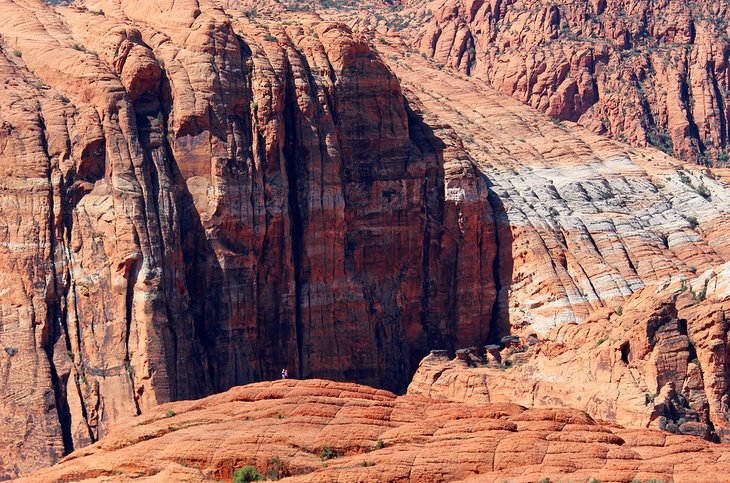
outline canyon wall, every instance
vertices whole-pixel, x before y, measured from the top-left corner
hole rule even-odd
[[[404,2],[409,9],[402,22],[413,27],[413,45],[436,62],[487,81],[490,85],[558,119],[579,122],[595,132],[640,146],[653,145],[676,156],[706,164],[726,164],[728,160],[728,129],[729,99],[728,54],[730,47],[727,2],[668,0],[657,1],[639,0],[524,1],[442,0],[423,2],[415,0]]]
[[[726,143],[723,100],[699,85],[725,85],[724,64],[687,61],[652,72],[638,61],[649,56],[724,52],[725,39],[698,17],[724,16],[719,6],[690,11],[690,39],[653,19],[640,22],[616,9],[640,12],[654,5],[557,4],[540,30],[541,2],[364,3],[360,9],[345,1],[319,13],[289,12],[278,2],[100,0],[55,8],[36,0],[0,0],[0,67],[1,271],[0,302],[0,477],[13,477],[55,462],[63,454],[99,440],[118,420],[146,413],[162,402],[195,398],[254,381],[276,378],[285,366],[293,377],[350,380],[402,392],[427,351],[496,343],[509,334],[553,339],[556,349],[539,349],[537,359],[503,378],[521,387],[531,367],[549,367],[562,377],[580,363],[583,386],[593,377],[636,376],[638,383],[592,388],[594,405],[572,398],[582,386],[560,384],[526,393],[557,404],[556,391],[569,391],[563,402],[615,423],[658,425],[659,410],[644,401],[672,382],[697,422],[722,439],[728,437],[727,331],[721,273],[730,258],[727,229],[730,200],[727,172],[681,161],[667,152],[693,160],[721,155]],[[649,34],[631,33],[638,24],[669,46],[649,53],[621,54]],[[607,38],[606,54],[577,53],[589,27]],[[645,146],[655,131],[666,152],[612,140],[597,132]],[[705,118],[684,108],[704,91]],[[645,86],[631,76],[630,58],[647,70]],[[655,87],[675,94],[667,103],[646,93]],[[627,104],[636,89],[644,97],[642,110]],[[609,389],[626,387],[628,399],[612,400]],[[623,361],[621,347],[631,339],[633,358]],[[627,25],[627,45],[618,46],[620,25]],[[529,34],[516,43],[509,32],[518,27]],[[623,90],[610,98],[603,90],[613,82]],[[668,2],[667,12],[695,8]],[[468,42],[449,42],[449,28]],[[474,61],[462,61],[471,41]],[[596,346],[603,333],[617,340]],[[638,333],[650,326],[659,339]],[[656,374],[669,367],[671,382]]]
[[[120,417],[138,414],[161,402],[197,397],[252,381],[275,378],[284,366],[292,376],[354,380],[402,391],[420,360],[432,346],[453,347],[486,339],[495,296],[493,263],[496,253],[494,212],[486,200],[488,188],[468,160],[444,163],[444,146],[404,97],[394,75],[367,43],[341,26],[313,17],[294,24],[264,23],[238,13],[236,19],[213,3],[114,1],[54,8],[35,0],[2,1],[1,163],[3,169],[1,263],[4,283],[0,300],[2,455],[0,476],[9,477],[55,462],[62,454],[95,441]],[[446,182],[458,189],[458,196],[446,195]]]

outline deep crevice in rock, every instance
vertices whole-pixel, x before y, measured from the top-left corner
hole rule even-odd
[[[283,150],[284,160],[284,171],[286,175],[288,209],[290,220],[291,252],[293,268],[295,298],[294,305],[295,309],[294,320],[297,341],[298,377],[308,377],[308,368],[304,366],[303,347],[303,323],[302,319],[303,259],[305,250],[304,243],[304,221],[300,203],[305,200],[300,197],[300,182],[304,184],[302,177],[306,174],[302,165],[304,161],[300,156],[296,117],[297,105],[295,83],[291,65],[287,65],[287,74],[283,116],[285,128],[285,133]]]

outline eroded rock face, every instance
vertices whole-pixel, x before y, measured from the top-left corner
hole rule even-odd
[[[657,430],[627,429],[599,424],[579,410],[530,408],[496,403],[477,405],[432,400],[415,396],[400,396],[363,386],[319,380],[288,381],[256,383],[197,401],[171,403],[151,410],[148,414],[122,422],[100,442],[71,454],[56,466],[19,480],[37,482],[68,480],[201,481],[230,480],[235,469],[253,465],[262,474],[294,481],[502,481],[533,482],[541,479],[585,481],[596,479],[603,481],[722,481],[730,466],[726,457],[729,447]]]
[[[364,36],[310,13],[287,13],[279,2],[266,2],[262,13],[242,12],[260,3],[105,0],[78,7],[53,8],[30,0],[1,0],[0,109],[3,182],[0,272],[9,275],[0,295],[2,475],[12,477],[55,462],[64,452],[95,442],[120,418],[146,413],[160,402],[193,398],[243,383],[277,377],[283,366],[294,376],[354,380],[402,390],[426,351],[496,343],[505,335],[554,339],[557,355],[567,343],[563,359],[544,364],[565,377],[573,360],[584,365],[583,378],[639,375],[619,401],[605,392],[625,386],[591,387],[594,406],[570,392],[554,403],[584,409],[602,419],[668,428],[702,437],[726,438],[728,393],[724,279],[716,277],[730,259],[727,230],[730,195],[726,173],[685,164],[652,148],[633,149],[571,122],[560,123],[492,87],[493,80],[459,74],[410,50],[409,31],[366,31],[372,16],[353,9]],[[691,284],[697,299],[643,298],[643,292],[678,293],[682,284]],[[633,344],[624,364],[622,348],[595,342],[606,333]],[[322,16],[350,21],[352,11],[340,9]],[[621,307],[631,319],[609,329]],[[532,367],[531,351],[513,360]],[[547,402],[561,387],[544,388]]]
[[[402,41],[433,61],[440,68],[451,68],[478,79],[557,119],[575,121],[598,133],[639,146],[654,145],[681,158],[705,164],[726,164],[728,160],[728,53],[730,49],[727,2],[664,0],[658,2],[646,0],[547,2],[539,0],[486,1],[482,0],[404,0],[400,2],[366,1],[353,8],[348,0],[334,2],[281,0],[267,2],[271,6],[325,10],[328,16],[345,21],[361,32],[378,32]]]
[[[683,158],[706,163],[727,162],[728,132],[728,39],[728,2],[667,0],[656,2],[646,0],[614,1],[586,0],[548,4],[539,0],[494,2],[478,0],[437,0],[426,5],[420,1],[404,2],[414,10],[409,19],[417,19],[417,12],[431,12],[430,21],[420,21],[413,39],[419,50],[440,63],[488,81],[493,87],[559,119],[579,122],[595,132],[640,145],[652,144]]]
[[[559,324],[584,321],[602,307],[618,308],[640,290],[718,267],[728,260],[725,226],[728,202],[726,169],[700,169],[650,148],[632,148],[623,143],[611,141],[574,122],[560,122],[494,90],[489,82],[458,72],[412,50],[413,26],[428,24],[428,4],[419,2],[391,5],[376,1],[362,2],[362,8],[352,9],[344,0],[320,11],[324,17],[341,19],[372,39],[373,44],[397,75],[410,101],[418,100],[439,137],[447,143],[446,157],[469,159],[490,187],[488,199],[497,220],[497,255],[494,268],[498,296],[492,320],[494,341],[513,331],[525,336],[532,332],[543,334]],[[313,8],[333,4],[313,1],[304,3]],[[493,8],[482,2],[473,2],[473,8]],[[284,1],[289,8],[303,8]]]
[[[561,407],[582,409],[597,420],[634,427],[649,427],[726,442],[730,439],[730,413],[727,402],[728,380],[727,359],[728,333],[726,292],[727,274],[724,268],[715,275],[705,274],[691,283],[683,281],[639,293],[617,312],[609,311],[598,312],[582,325],[567,324],[555,329],[538,341],[536,337],[503,341],[496,357],[489,357],[485,349],[478,350],[476,357],[450,359],[446,353],[436,351],[423,360],[407,392],[432,398],[474,403],[510,402],[535,407]]]
[[[111,1],[80,7],[51,7],[41,3],[9,0],[1,3],[2,147],[2,271],[6,276],[0,301],[2,381],[0,385],[2,423],[0,476],[12,476],[53,463],[65,452],[100,439],[111,423],[166,401],[191,398],[256,380],[275,378],[284,366],[295,376],[356,380],[403,390],[419,360],[431,346],[451,346],[486,339],[496,291],[492,274],[496,230],[491,206],[480,203],[489,191],[469,160],[445,164],[443,144],[404,98],[396,78],[366,42],[340,25],[309,16],[294,24],[260,23],[238,12],[234,18],[212,3]],[[453,284],[455,270],[462,270],[469,277]],[[458,195],[446,194],[445,183],[458,190]],[[482,304],[467,302],[478,294]]]

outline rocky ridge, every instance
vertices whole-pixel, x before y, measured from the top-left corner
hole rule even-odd
[[[641,291],[617,311],[599,311],[583,324],[566,324],[552,330],[541,339],[534,335],[524,338],[508,335],[499,344],[459,351],[457,359],[451,360],[445,351],[435,351],[423,361],[408,390],[409,394],[473,403],[508,402],[534,407],[561,407],[582,409],[597,420],[634,427],[652,427],[673,432],[696,435],[706,439],[727,442],[730,437],[730,411],[728,407],[728,333],[727,310],[728,268],[726,264],[715,273],[707,273],[689,282],[684,280]]]
[[[727,2],[668,0],[626,0],[618,1],[592,0],[545,2],[538,0],[487,1],[481,0],[404,0],[400,2],[370,1],[355,8],[345,0],[333,2],[305,1],[306,8],[322,11],[351,25],[359,31],[397,37],[433,61],[438,68],[451,68],[485,81],[493,88],[509,94],[557,119],[577,122],[595,132],[642,147],[652,145],[678,157],[708,165],[726,165],[728,161],[728,89],[728,54],[730,47]],[[283,5],[295,9],[305,8],[284,0]]]
[[[100,442],[71,454],[57,465],[17,481],[21,482],[72,481],[230,481],[235,470],[252,465],[262,474],[288,481],[437,481],[532,482],[548,478],[552,481],[676,481],[721,481],[730,469],[727,446],[659,431],[630,429],[601,425],[579,410],[525,408],[518,405],[496,403],[476,405],[432,400],[414,396],[402,396],[358,385],[318,380],[255,383],[197,401],[189,401],[165,404],[144,415],[123,421]]]
[[[695,278],[707,272],[716,274],[727,260],[726,236],[723,226],[729,201],[726,182],[713,170],[701,169],[677,161],[654,149],[636,149],[602,138],[575,124],[554,122],[508,97],[495,92],[481,82],[435,70],[417,54],[397,54],[397,45],[379,45],[379,49],[392,65],[408,95],[419,100],[432,118],[429,122],[455,134],[440,136],[447,141],[446,152],[473,162],[487,180],[494,200],[501,205],[504,214],[500,220],[500,254],[497,261],[500,291],[493,341],[511,333],[526,335],[533,331],[542,334],[565,322],[583,322],[598,309],[619,308],[639,291]],[[457,199],[462,192],[447,188],[447,193]]]
[[[512,1],[508,2],[459,1],[445,0],[427,5],[434,15],[430,24],[419,33],[418,46],[437,62],[452,66],[488,81],[494,88],[510,94],[558,119],[576,121],[596,132],[639,145],[652,144],[680,157],[704,163],[726,163],[728,158],[728,52],[730,48],[727,2],[663,0],[659,2],[586,0],[575,2]]]

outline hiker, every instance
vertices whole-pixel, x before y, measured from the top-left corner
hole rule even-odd
[[[288,370],[286,369],[282,369],[281,374],[281,378],[283,379],[287,379],[288,377]]]

